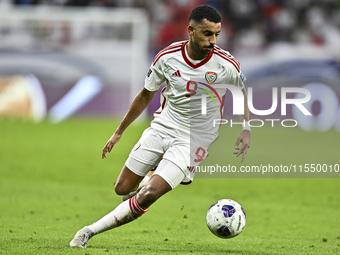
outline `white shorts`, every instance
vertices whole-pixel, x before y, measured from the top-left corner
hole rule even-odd
[[[153,175],[158,175],[162,177],[171,187],[173,189],[181,183],[185,177],[184,173],[181,170],[177,165],[166,159],[161,159]],[[148,170],[152,170],[151,166],[140,162],[132,158],[129,158],[126,162],[126,166],[132,171],[138,175],[140,175],[141,171],[145,171],[148,173]],[[135,169],[139,169],[140,171],[135,171]]]
[[[160,163],[161,159],[165,159],[173,163],[180,171],[174,170],[174,167],[167,167],[163,169],[164,165],[157,167],[155,174],[159,174],[161,176],[168,182],[170,186],[179,185],[175,183],[183,182],[184,183],[192,181],[194,172],[190,172],[190,141],[183,138],[177,137],[175,138],[167,136],[157,132],[152,127],[148,127],[143,133],[140,139],[134,147],[125,163],[125,164],[131,171],[140,176],[144,176],[151,170]],[[170,172],[175,171],[176,174]]]

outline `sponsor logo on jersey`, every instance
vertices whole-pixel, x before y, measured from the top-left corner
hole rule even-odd
[[[187,166],[187,168],[190,172],[195,173],[196,173],[196,166]]]
[[[137,142],[133,149],[133,151],[135,151],[139,149],[141,145],[141,143],[139,142]]]
[[[217,77],[217,73],[213,72],[206,72],[205,77],[206,81],[210,84],[214,83],[216,81]]]
[[[176,76],[181,77],[181,75],[179,70],[177,70],[177,71],[172,74],[172,75]]]
[[[150,68],[147,74],[147,77],[151,77],[150,76],[152,72],[152,70]]]

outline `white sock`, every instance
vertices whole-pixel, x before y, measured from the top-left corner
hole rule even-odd
[[[117,227],[132,221],[136,219],[146,212],[149,208],[144,208],[139,205],[137,201],[136,196],[135,196],[125,201],[118,205],[113,211],[106,215],[102,218],[88,227],[95,235],[100,233]]]

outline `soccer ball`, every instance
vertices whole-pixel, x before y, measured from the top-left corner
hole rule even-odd
[[[241,205],[234,201],[230,199],[222,199],[213,204],[209,209],[207,213],[206,219],[207,225],[210,231],[215,235],[221,238],[228,239],[236,236],[240,234],[244,228],[246,223],[246,215]]]

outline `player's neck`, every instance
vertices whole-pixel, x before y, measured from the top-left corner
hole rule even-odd
[[[184,46],[186,46],[186,50],[187,54],[191,59],[196,60],[202,60],[208,56],[209,55],[203,55],[197,52],[191,42],[190,41]]]

